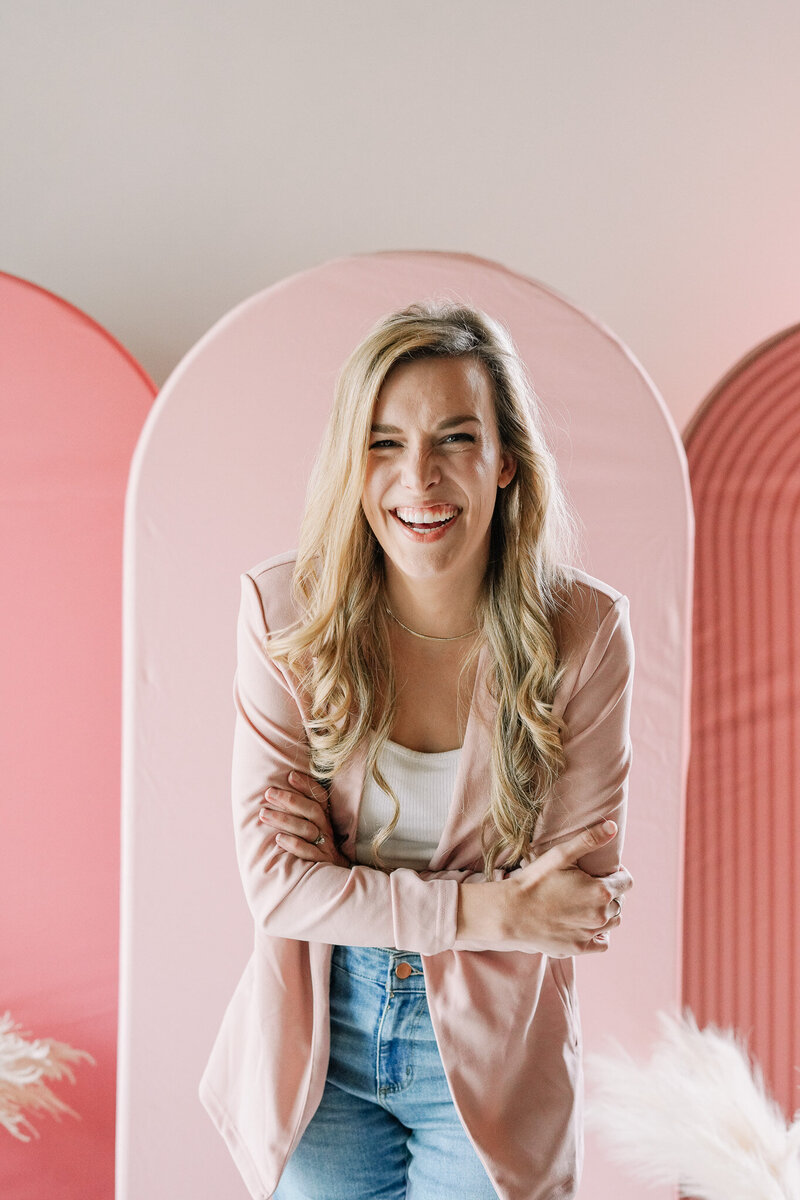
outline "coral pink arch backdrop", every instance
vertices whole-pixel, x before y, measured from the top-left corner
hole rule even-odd
[[[685,979],[684,997],[701,1021],[734,1026],[747,1037],[775,1095],[789,1115],[800,1107],[800,869],[797,864],[800,811],[800,538],[800,326],[792,327],[752,351],[724,378],[698,412],[685,436],[697,517],[696,576],[694,616],[693,746],[688,778]]]
[[[235,630],[240,571],[295,544],[307,476],[330,406],[335,376],[345,357],[379,315],[424,297],[449,297],[481,306],[507,324],[530,369],[549,418],[551,440],[587,531],[584,567],[629,594],[637,649],[629,837],[625,860],[640,881],[610,955],[578,964],[587,1046],[596,1048],[607,1031],[636,1051],[649,1044],[654,1009],[675,1004],[679,994],[681,808],[687,752],[688,636],[692,521],[683,448],[664,405],[631,354],[606,328],[545,287],[490,262],[462,255],[402,252],[341,259],[284,281],[240,305],[213,328],[178,367],[158,398],[138,448],[131,477],[126,528],[123,930],[118,1125],[119,1200],[212,1200],[247,1196],[243,1185],[197,1099],[197,1085],[223,1012],[251,950],[252,932],[234,858],[229,799]],[[582,1200],[632,1200],[640,1194],[590,1146]]]
[[[8,1200],[106,1200],[113,1193],[119,867],[121,563],[124,494],[131,456],[156,389],[119,344],[87,316],[54,295],[18,278],[0,274],[0,480],[0,545],[3,551],[0,578],[0,704],[2,712],[0,830],[0,1005],[35,1036],[56,1038],[89,1051],[98,1065],[78,1064],[74,1088],[64,1080],[53,1088],[82,1118],[35,1119],[41,1139],[23,1145],[0,1127],[0,1194]]]

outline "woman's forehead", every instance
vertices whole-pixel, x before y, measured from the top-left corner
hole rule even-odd
[[[487,370],[479,360],[471,355],[455,358],[424,358],[396,364],[383,382],[373,412],[373,423],[395,423],[403,421],[434,423],[460,415],[471,415],[483,421],[494,417],[495,411],[493,387]]]

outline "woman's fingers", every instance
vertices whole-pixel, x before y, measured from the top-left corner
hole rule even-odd
[[[280,848],[305,861],[330,863],[330,864],[349,868],[353,865],[348,858],[342,854],[331,838],[326,835],[324,842],[318,845],[314,842],[288,833],[277,833],[276,841]]]
[[[296,772],[290,772],[288,778],[292,787],[287,789],[270,786],[264,794],[268,805],[312,819],[319,813],[329,813],[329,799],[327,793],[323,787],[308,777]]]
[[[562,867],[574,865],[586,854],[601,847],[611,841],[617,832],[617,825],[613,820],[607,819],[584,828],[563,842],[556,844],[542,856],[544,860],[549,854]]]
[[[270,787],[265,793],[265,801],[259,811],[258,818],[263,825],[276,830],[276,842],[283,849],[306,861],[331,863],[348,867],[352,864],[340,851],[333,834],[326,794],[323,788],[305,776],[298,776],[303,779],[306,792]],[[289,779],[294,784],[296,774],[290,772]],[[306,793],[315,791],[319,800]]]
[[[259,811],[260,822],[295,838],[314,844],[322,834],[330,844],[333,840],[333,834],[328,813],[316,802],[306,797],[270,787],[265,794],[266,802]]]
[[[320,783],[304,773],[294,770],[289,773],[288,780],[292,786],[309,798],[325,806],[328,802],[328,795],[326,790]]]
[[[282,831],[297,838],[314,842],[320,835],[331,836],[332,832],[327,811],[321,804],[305,795],[270,786],[265,793],[265,802],[259,810],[259,822]]]
[[[287,833],[280,833],[276,836],[276,840],[282,849],[286,850],[295,856],[305,861],[312,861],[316,862],[331,861],[331,857],[327,850],[326,843],[318,846],[304,838]]]
[[[606,926],[616,925],[620,922],[626,892],[633,886],[633,879],[627,869],[621,866],[617,871],[607,876],[597,878],[606,890],[607,901],[603,913]]]
[[[269,787],[264,795],[265,803],[260,810],[261,814],[267,811],[277,811],[285,813],[311,821],[317,822],[320,818],[327,819],[327,808],[317,801],[303,794],[273,787]]]
[[[609,893],[609,897],[618,897],[621,899],[625,893],[633,887],[634,881],[630,873],[624,866],[620,866],[616,871],[607,875],[595,877],[601,880],[608,889]]]
[[[307,840],[315,841],[322,831],[318,825],[311,821],[301,817],[295,817],[289,813],[270,809],[262,809],[259,814],[261,822],[293,836]]]

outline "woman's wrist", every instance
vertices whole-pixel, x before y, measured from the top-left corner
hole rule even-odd
[[[502,949],[513,928],[513,919],[511,907],[513,888],[508,887],[508,880],[472,884],[462,884],[459,888],[459,897],[455,948],[472,949]]]

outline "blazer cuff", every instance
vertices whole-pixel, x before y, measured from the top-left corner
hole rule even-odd
[[[406,868],[397,868],[389,874],[395,944],[399,949],[420,946],[420,953],[431,955],[452,948],[456,939],[459,891],[459,882],[454,879],[440,879],[433,881],[422,880],[416,871]]]

